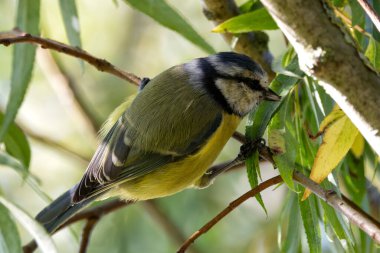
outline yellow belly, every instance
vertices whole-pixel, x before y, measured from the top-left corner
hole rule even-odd
[[[173,194],[191,186],[201,177],[212,164],[237,127],[240,122],[241,118],[234,115],[224,114],[221,125],[211,137],[207,144],[202,147],[197,153],[182,160],[165,165],[142,177],[128,181],[120,185],[117,190],[117,194],[126,199],[130,199],[143,200],[161,197]]]

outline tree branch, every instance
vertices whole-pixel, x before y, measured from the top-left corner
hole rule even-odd
[[[80,246],[79,253],[85,253],[87,252],[87,248],[89,244],[90,236],[95,226],[99,220],[99,218],[88,218],[85,226],[83,229],[82,234],[82,238]]]
[[[268,44],[269,38],[267,34],[259,31],[260,32],[253,32],[235,35],[230,33],[223,33],[222,35],[226,42],[231,46],[234,51],[245,54],[249,56],[260,64],[267,73],[270,81],[274,78],[275,74],[272,70],[271,67],[272,60],[273,58],[268,48]],[[238,8],[234,0],[203,0],[203,10],[204,14],[209,20],[213,22],[217,25],[239,14]]]
[[[222,211],[211,220],[207,223],[204,226],[194,233],[185,241],[177,252],[178,253],[184,253],[191,244],[199,237],[203,234],[210,230],[213,226],[230,213],[237,207],[245,201],[271,186],[275,185],[283,181],[281,176],[276,176],[267,180],[260,184],[256,187],[247,192],[232,202]]]
[[[376,243],[380,244],[380,223],[374,219],[362,210],[354,203],[344,196],[343,194],[341,199],[335,191],[325,190],[319,185],[296,170],[293,175],[293,180],[306,188],[308,188],[321,199],[348,218],[350,222],[356,225],[371,237]],[[250,190],[232,202],[223,210],[193,234],[185,241],[177,252],[178,253],[184,253],[193,242],[203,234],[207,232],[221,220],[249,198],[253,197],[269,187],[277,184],[283,182],[283,180],[280,175],[278,175],[263,182],[256,187]]]
[[[126,72],[118,68],[110,63],[104,59],[97,58],[91,55],[85,51],[77,47],[73,47],[57,41],[36,36],[26,33],[22,32],[17,29],[12,30],[14,31],[4,32],[0,33],[0,44],[7,46],[17,43],[29,43],[41,45],[42,49],[50,49],[69,55],[79,58],[87,62],[92,65],[100,71],[109,73],[127,81],[134,84],[138,86],[140,82],[140,78],[131,73]]]
[[[295,49],[298,55],[301,68],[310,75],[314,76],[345,112],[378,154],[380,154],[380,79],[378,75],[362,58],[354,44],[349,42],[349,34],[344,32],[343,27],[339,26],[333,13],[325,3],[321,0],[262,0],[261,2],[265,5],[279,26]]]

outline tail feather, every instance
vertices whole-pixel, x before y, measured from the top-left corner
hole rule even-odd
[[[42,224],[49,233],[51,233],[58,229],[60,225],[61,225],[76,213],[80,211],[82,208],[86,207],[89,203],[95,199],[95,197],[90,198],[82,201],[78,203],[72,203],[72,197],[75,191],[76,187],[75,185],[74,187],[67,191],[45,208],[36,216],[36,220]]]

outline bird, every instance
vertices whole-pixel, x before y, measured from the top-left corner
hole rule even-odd
[[[171,67],[151,79],[147,78],[142,79],[137,94],[130,97],[114,110],[104,125],[102,132],[103,137],[80,182],[64,193],[44,209],[36,216],[36,220],[42,224],[49,233],[53,233],[65,221],[95,200],[101,200],[114,196],[125,200],[142,201],[171,195],[187,188],[205,186],[209,184],[206,173],[244,117],[263,101],[278,101],[282,98],[270,89],[266,73],[258,64],[246,55],[230,52],[221,52],[202,58],[197,58],[185,63]]]

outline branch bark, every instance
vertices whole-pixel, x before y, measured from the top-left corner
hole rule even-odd
[[[230,33],[223,33],[222,35],[226,42],[231,46],[233,50],[237,52],[246,54],[259,63],[268,74],[269,80],[271,80],[275,77],[275,73],[272,71],[271,66],[272,60],[273,58],[268,48],[268,44],[269,38],[267,34],[263,32],[252,32],[248,33],[235,35]],[[212,22],[217,25],[239,14],[239,10],[234,0],[203,0],[203,11],[205,16]]]
[[[324,189],[319,185],[308,178],[296,170],[293,175],[293,180],[306,188],[308,188],[321,199],[348,218],[350,222],[356,225],[371,237],[376,243],[380,244],[380,223],[362,210],[351,201],[342,195],[341,199],[335,191],[333,191]],[[250,190],[232,202],[223,210],[198,230],[191,235],[181,246],[177,253],[184,253],[193,242],[203,234],[210,230],[214,226],[222,219],[251,197],[253,197],[269,187],[277,184],[283,182],[283,180],[280,175],[278,175],[263,182],[256,187]]]
[[[380,80],[379,76],[365,61],[354,44],[349,42],[350,38],[344,31],[342,27],[334,23],[335,17],[323,1],[307,0],[261,0],[266,7],[297,52],[301,68],[307,73],[314,76],[345,112],[378,154],[380,154]]]
[[[83,60],[87,62],[95,67],[100,71],[109,73],[127,81],[134,84],[138,86],[141,80],[140,78],[131,73],[126,72],[120,69],[113,65],[109,62],[104,59],[97,58],[91,55],[85,51],[77,47],[73,47],[57,41],[50,39],[48,39],[22,32],[17,29],[12,30],[14,31],[4,32],[0,32],[0,44],[7,46],[17,43],[28,43],[40,45],[44,49],[52,49],[65,54],[70,55]]]

